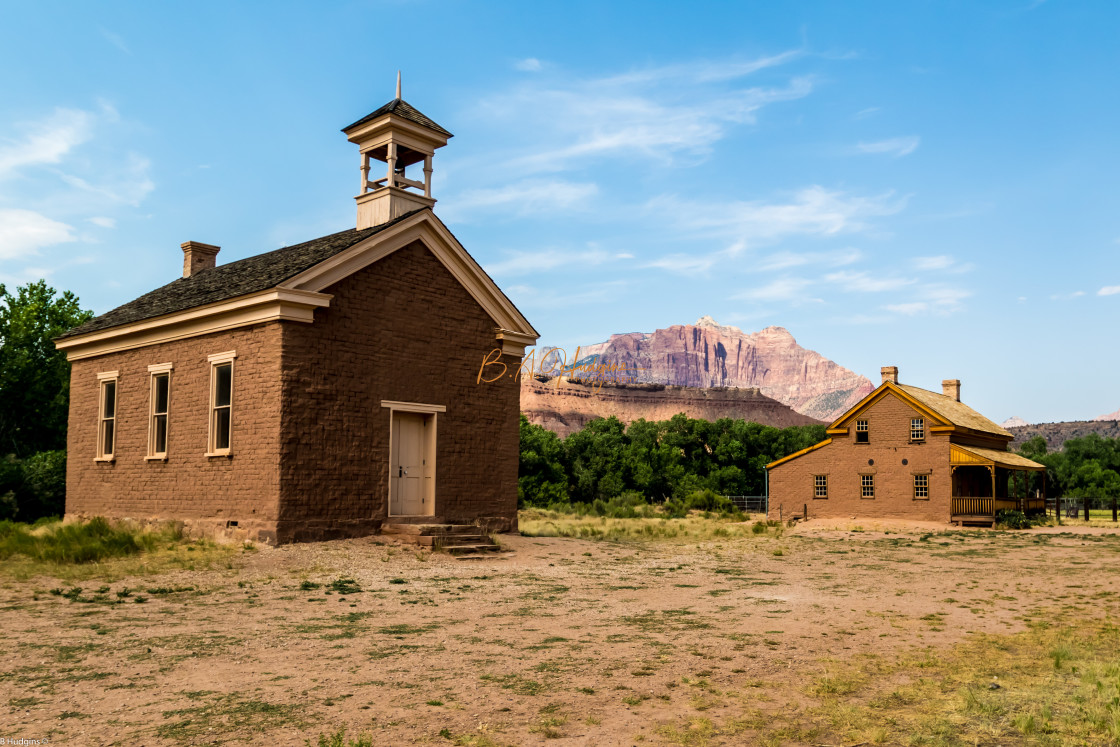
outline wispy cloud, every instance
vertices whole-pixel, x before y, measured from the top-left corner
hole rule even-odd
[[[971,291],[957,287],[933,285],[935,286],[923,286],[916,294],[916,300],[894,304],[887,304],[883,308],[894,313],[909,316],[920,314],[932,314],[943,316],[960,311],[964,308],[963,302],[972,295]]]
[[[156,187],[149,175],[150,161],[134,153],[130,153],[112,166],[108,166],[99,173],[100,181],[96,185],[74,174],[61,174],[63,181],[73,187],[107,199],[111,202],[136,206]]]
[[[788,78],[784,84],[766,87],[741,87],[740,80],[759,70],[783,65],[801,56],[800,49],[749,60],[711,60],[648,68],[592,78],[567,77],[561,72],[527,79],[515,89],[490,96],[478,108],[492,121],[505,119],[518,123],[519,132],[530,142],[511,156],[509,167],[527,174],[587,167],[590,159],[619,157],[652,159],[662,163],[682,154],[703,155],[733,127],[754,122],[759,110],[773,103],[801,98],[813,91],[812,79],[804,76]]]
[[[525,180],[499,187],[470,189],[459,193],[446,200],[444,215],[454,220],[468,220],[479,211],[500,209],[518,215],[565,212],[580,208],[598,192],[598,186],[590,182],[574,182],[559,180]]]
[[[867,154],[883,154],[898,157],[905,156],[915,151],[920,146],[920,136],[907,136],[893,138],[872,142],[860,142],[856,147],[857,151]]]
[[[58,108],[48,117],[40,121],[17,124],[16,129],[27,132],[23,137],[0,141],[0,179],[11,176],[25,167],[59,163],[72,149],[90,139],[93,127],[94,117],[90,112],[78,110]]]
[[[810,297],[806,292],[815,282],[803,277],[782,277],[774,280],[764,285],[746,290],[736,294],[731,298],[756,301],[821,302],[822,299]]]
[[[111,229],[116,228],[116,219],[102,216],[96,216],[88,219],[89,222],[102,228]]]
[[[827,236],[864,230],[871,218],[895,214],[904,208],[906,201],[890,192],[872,197],[855,196],[816,185],[799,190],[786,202],[741,201],[726,203],[691,201],[668,195],[652,199],[647,206],[650,213],[679,216],[676,225],[682,230],[716,236],[727,236],[746,241],[769,240],[794,235],[810,235]]]
[[[560,249],[548,249],[530,252],[513,252],[505,259],[487,264],[485,268],[489,274],[499,277],[523,275],[558,269],[564,267],[588,267],[600,265],[608,262],[632,259],[633,255],[628,253],[610,252],[594,246],[582,251],[568,251]]]
[[[918,257],[914,258],[912,262],[915,268],[920,271],[927,272],[935,272],[939,271],[953,273],[963,273],[971,271],[974,267],[973,263],[965,262],[961,262],[950,255],[935,255],[937,256]]]
[[[1082,290],[1078,290],[1064,294],[1054,294],[1050,295],[1050,300],[1070,300],[1082,297],[1086,295],[1086,292]],[[1108,294],[1100,294],[1104,296]]]
[[[99,30],[103,38],[122,52],[131,56],[132,53],[122,36],[103,27],[99,27]]]
[[[864,257],[863,253],[857,249],[845,249],[832,252],[802,252],[780,251],[758,261],[755,265],[755,269],[762,271],[772,271],[810,265],[814,266],[835,267],[848,265],[858,261]]]
[[[1098,296],[1107,296],[1120,294],[1120,285],[1116,285],[1112,286],[1105,286],[1101,288],[1098,292]]]
[[[36,255],[39,249],[44,247],[76,240],[73,228],[67,224],[53,220],[33,211],[24,209],[0,209],[0,259],[8,260],[25,259],[30,255]]]
[[[868,107],[856,113],[853,117],[854,119],[859,120],[864,119],[873,115],[880,111],[880,107]]]
[[[885,277],[875,277],[864,271],[858,272],[842,271],[826,275],[824,281],[836,289],[848,292],[881,292],[893,290],[916,283],[916,279],[895,276]]]
[[[530,57],[515,62],[513,67],[517,70],[527,72],[539,72],[542,68],[542,64],[539,59]]]

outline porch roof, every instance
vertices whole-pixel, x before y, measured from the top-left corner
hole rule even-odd
[[[999,466],[1007,469],[1033,471],[1045,471],[1045,466],[1012,452],[957,444],[951,444],[950,457],[950,466]]]

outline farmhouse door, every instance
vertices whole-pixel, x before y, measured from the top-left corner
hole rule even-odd
[[[433,509],[431,477],[426,456],[431,415],[396,411],[392,415],[392,439],[390,471],[390,515],[401,516],[432,515]]]

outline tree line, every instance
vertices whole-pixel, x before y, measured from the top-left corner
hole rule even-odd
[[[626,426],[615,417],[594,420],[565,439],[521,416],[520,431],[519,503],[520,507],[559,504],[587,504],[635,494],[652,501],[683,500],[695,494],[708,492],[720,495],[763,495],[765,490],[764,465],[825,439],[825,425],[778,428],[731,418],[708,421],[679,414],[668,420],[652,422],[640,419]]]
[[[1019,450],[1020,454],[1046,466],[1047,495],[1051,497],[1089,498],[1091,505],[1105,508],[1114,499],[1120,498],[1120,439],[1102,437],[1096,433],[1065,441],[1062,450],[1049,453],[1045,439],[1041,436],[1035,436],[1023,443]]]

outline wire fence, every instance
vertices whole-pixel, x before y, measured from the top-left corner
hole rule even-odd
[[[767,513],[768,505],[767,496],[737,496],[729,495],[724,497],[734,503],[739,510],[745,513],[759,513],[763,514]]]

